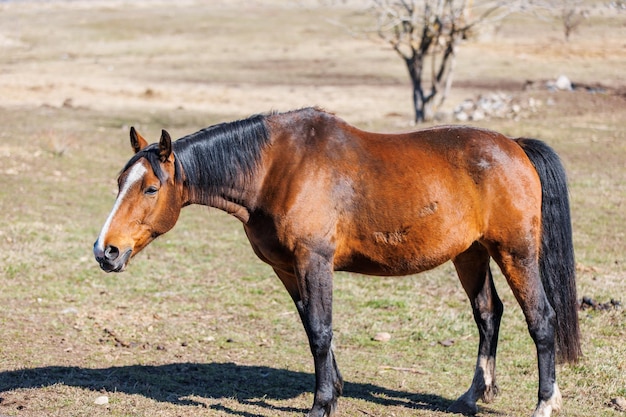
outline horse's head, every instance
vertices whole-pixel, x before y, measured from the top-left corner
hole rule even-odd
[[[164,130],[158,144],[148,145],[147,141],[132,128],[130,134],[131,144],[135,154],[126,165],[118,179],[118,195],[112,210],[103,227],[93,249],[94,255],[103,270],[107,272],[120,272],[125,269],[131,257],[139,252],[158,236],[170,230],[176,224],[183,202],[183,193],[182,182],[178,177],[182,174],[177,170],[170,135]]]

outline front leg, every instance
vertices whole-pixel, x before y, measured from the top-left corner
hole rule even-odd
[[[308,417],[324,417],[331,416],[335,411],[338,397],[342,394],[343,386],[343,381],[335,360],[332,348],[332,324],[330,304],[324,306],[316,303],[306,303],[299,301],[296,305],[306,331],[314,361],[316,385],[313,405]]]
[[[279,277],[293,298],[308,337],[310,348],[314,360],[316,383],[314,401],[308,417],[322,417],[331,416],[335,410],[338,397],[342,394],[343,386],[343,380],[337,367],[332,348],[332,282],[333,278],[332,253],[313,249],[303,249],[297,250],[294,270],[295,274],[288,273],[281,271],[276,271]]]

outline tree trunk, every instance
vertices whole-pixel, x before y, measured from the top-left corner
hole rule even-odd
[[[421,54],[415,51],[411,57],[404,58],[411,81],[413,90],[413,100],[416,124],[421,122],[433,120],[435,115],[435,111],[446,99],[452,83],[452,75],[455,64],[455,50],[456,40],[451,40],[441,58],[441,62],[433,70],[431,75],[432,79],[429,85],[424,92],[423,77],[423,65],[425,53]]]
[[[425,111],[427,102],[422,85],[422,77],[423,61],[414,55],[414,56],[405,59],[406,66],[411,80],[413,93],[414,117],[415,124],[428,120],[428,116]]]

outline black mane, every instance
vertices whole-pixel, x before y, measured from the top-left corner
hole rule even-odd
[[[193,200],[200,201],[206,201],[208,197],[219,194],[224,190],[229,188],[244,187],[247,180],[251,178],[258,164],[261,151],[269,140],[269,132],[264,115],[256,115],[247,119],[215,125],[179,139],[172,143],[173,150],[175,157],[175,177],[176,183],[182,181],[183,171],[185,175],[185,184],[189,189]],[[160,167],[158,143],[153,143],[134,155],[127,163],[121,172],[125,172],[141,158],[146,158],[156,175],[163,184],[167,179],[166,174]]]
[[[173,149],[176,159],[181,165],[186,177],[186,183],[194,200],[206,201],[207,196],[219,194],[226,188],[244,187],[246,182],[251,178],[259,162],[259,158],[262,150],[269,140],[269,130],[264,115],[257,115],[249,118],[237,121],[215,125],[204,129],[173,142]]]

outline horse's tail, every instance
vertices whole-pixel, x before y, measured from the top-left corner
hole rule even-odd
[[[541,279],[548,299],[556,314],[556,346],[558,361],[563,362],[576,362],[582,354],[580,343],[580,333],[578,319],[578,305],[575,278],[575,266],[568,191],[566,174],[560,159],[554,150],[542,141],[524,138],[515,140],[522,148],[534,166],[540,178],[542,189],[542,244],[539,261]]]

